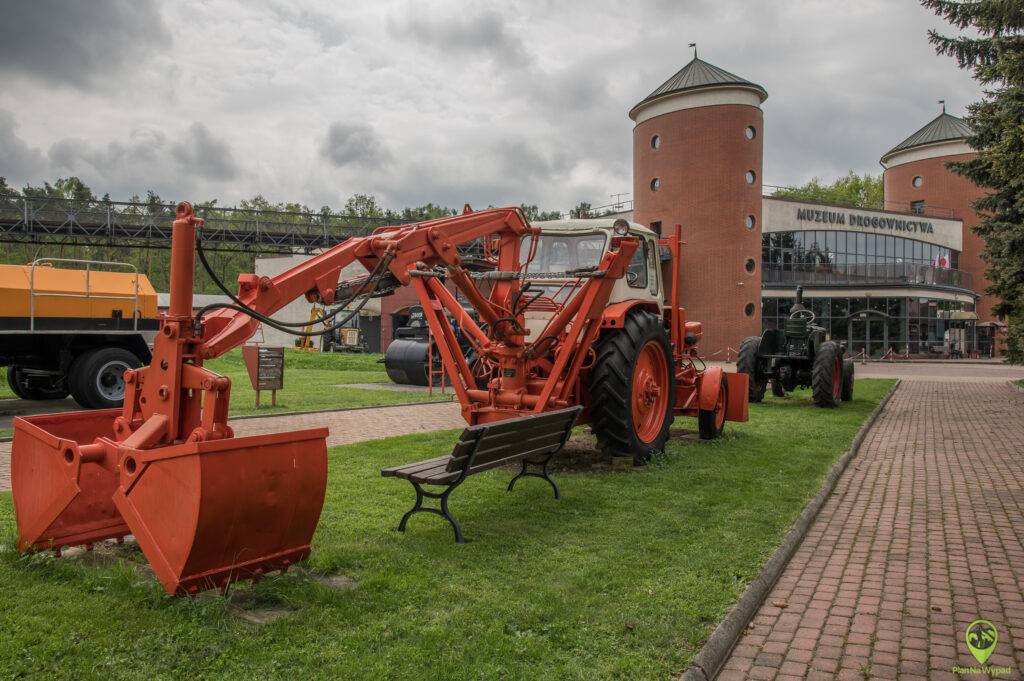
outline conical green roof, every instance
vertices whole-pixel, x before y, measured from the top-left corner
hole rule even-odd
[[[758,93],[763,102],[768,96],[767,91],[761,86],[702,60],[694,56],[692,60],[640,102],[630,112],[631,116],[641,106],[654,100],[673,94],[705,88],[728,86],[736,86],[751,89]]]
[[[964,120],[943,111],[942,113],[919,130],[884,154],[881,159],[883,163],[890,157],[897,153],[917,147],[948,141],[963,140],[972,135],[972,131]]]

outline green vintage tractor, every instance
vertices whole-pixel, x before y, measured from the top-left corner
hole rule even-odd
[[[815,314],[803,304],[803,288],[798,286],[795,303],[783,329],[768,329],[760,336],[747,337],[740,346],[736,370],[749,375],[749,401],[761,402],[770,383],[774,396],[783,397],[787,392],[800,388],[810,387],[815,405],[831,408],[852,399],[854,384],[854,361],[846,356],[845,345],[827,339],[826,329],[816,324]]]

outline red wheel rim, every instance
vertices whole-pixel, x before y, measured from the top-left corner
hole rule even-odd
[[[841,395],[842,379],[842,358],[837,358],[834,364],[832,391],[834,399],[838,399]]]
[[[631,403],[634,428],[639,439],[644,442],[652,442],[659,434],[664,424],[669,397],[668,392],[669,387],[667,362],[663,348],[657,341],[648,341],[640,351],[633,372]]]

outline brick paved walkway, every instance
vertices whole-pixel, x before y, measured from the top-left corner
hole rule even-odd
[[[719,681],[750,679],[793,681],[800,679],[900,679],[906,681],[953,679],[952,666],[978,666],[963,642],[965,626],[976,618],[993,621],[1000,637],[988,665],[1013,667],[1012,674],[998,678],[1022,679],[1024,659],[1024,394],[1006,385],[905,381],[887,406],[773,590],[718,677]]]
[[[328,447],[406,434],[464,427],[466,423],[461,416],[459,405],[455,402],[438,402],[409,406],[402,406],[263,417],[229,421],[238,436],[260,434],[325,426],[329,428]],[[10,490],[10,443],[0,443],[0,492]]]

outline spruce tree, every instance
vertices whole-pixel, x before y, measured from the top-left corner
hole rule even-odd
[[[991,284],[986,291],[1002,299],[993,312],[1006,316],[1009,324],[1008,345],[1010,361],[1024,363],[1024,0],[977,0],[969,2],[946,0],[922,0],[922,4],[961,30],[967,29],[971,35],[944,36],[933,30],[929,32],[929,39],[939,53],[953,57],[961,68],[971,70],[975,79],[984,87],[984,99],[969,106],[966,120],[974,132],[968,141],[979,153],[974,160],[949,164],[951,169],[989,192],[973,205],[982,220],[976,231],[985,239],[984,258],[988,267],[987,274]]]

